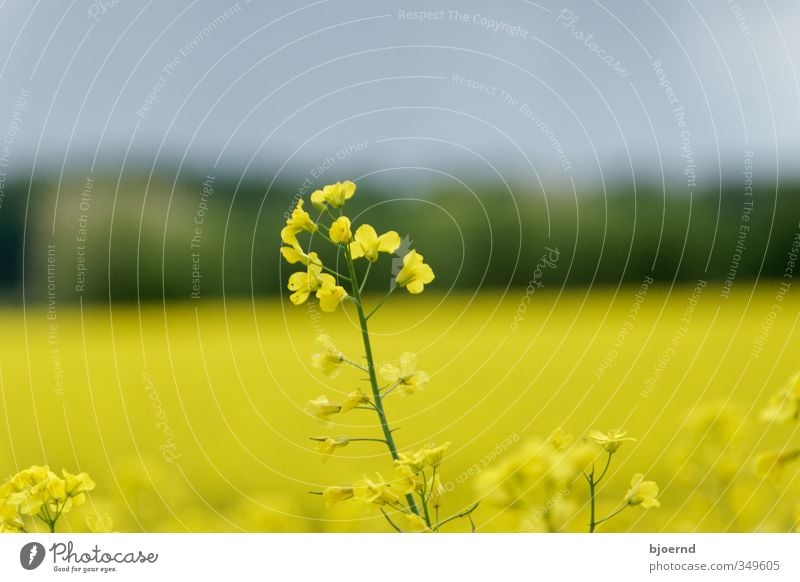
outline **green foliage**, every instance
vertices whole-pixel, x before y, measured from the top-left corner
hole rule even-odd
[[[547,285],[616,284],[621,281],[638,282],[647,274],[662,282],[724,279],[730,269],[742,224],[750,226],[735,280],[757,277],[781,277],[800,214],[800,186],[757,185],[750,221],[742,222],[744,198],[738,185],[689,196],[644,188],[617,191],[607,196],[548,192],[546,200],[542,192],[523,185],[508,191],[478,185],[473,192],[448,186],[403,189],[396,185],[372,184],[366,178],[360,191],[383,193],[364,196],[364,219],[382,232],[391,226],[398,211],[414,217],[409,229],[415,244],[429,249],[425,259],[437,265],[437,281],[441,289],[502,288],[527,285],[545,246],[558,247],[562,258],[558,268],[547,274]],[[118,187],[115,179],[95,178],[89,209],[84,213],[80,206],[85,184],[78,180],[61,183],[54,237],[51,233],[57,189],[56,183],[35,183],[31,189],[25,254],[26,286],[32,299],[41,298],[47,275],[47,243],[56,242],[58,300],[67,301],[82,295],[84,300],[150,300],[191,298],[194,266],[200,264],[200,299],[280,293],[282,277],[278,244],[271,235],[282,226],[298,189],[278,183],[267,191],[268,181],[245,182],[217,177],[207,201],[199,249],[190,247],[205,176],[186,177],[174,185],[172,180],[133,175]],[[9,187],[0,223],[0,243],[3,247],[2,292],[15,296],[21,287],[23,234],[27,189]],[[79,221],[86,214],[86,283],[83,293],[75,292]]]

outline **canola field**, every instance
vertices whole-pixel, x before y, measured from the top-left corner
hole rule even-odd
[[[632,440],[623,441],[595,494],[598,516],[616,512],[637,474],[658,484],[658,508],[629,507],[596,531],[792,531],[797,525],[800,482],[792,454],[800,444],[797,422],[777,422],[762,413],[800,368],[799,299],[774,281],[743,282],[725,299],[717,282],[679,288],[656,283],[615,289],[538,289],[526,298],[525,289],[437,295],[437,290],[389,302],[370,323],[377,363],[395,361],[402,352],[414,351],[431,381],[416,395],[389,395],[384,403],[400,450],[412,452],[431,443],[451,442],[438,469],[442,485],[441,515],[454,514],[480,501],[472,516],[476,531],[587,531],[589,490],[579,467],[563,469],[564,451],[585,446],[592,430],[624,429]],[[320,333],[335,339],[337,348],[357,361],[362,353],[357,319],[349,306],[331,314],[275,299],[134,305],[28,305],[26,309],[0,308],[4,345],[0,355],[0,472],[4,478],[34,464],[89,473],[96,484],[86,503],[64,516],[58,531],[87,531],[87,522],[108,513],[115,531],[248,531],[295,532],[390,531],[377,509],[346,502],[328,507],[317,493],[377,473],[392,475],[392,463],[380,443],[352,442],[325,459],[309,436],[379,437],[374,414],[355,410],[325,426],[306,412],[307,402],[321,395],[339,399],[365,382],[354,370],[330,380],[310,365]],[[441,531],[470,531],[467,520],[454,520]]]

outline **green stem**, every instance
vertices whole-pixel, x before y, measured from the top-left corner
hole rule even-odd
[[[590,502],[590,518],[589,533],[593,533],[597,524],[595,521],[596,511],[596,483],[594,480],[594,469],[587,478],[589,486]]]
[[[595,482],[595,485],[599,484],[600,482],[606,474],[609,468],[611,460],[613,453],[609,452],[608,455],[605,467],[604,468],[600,475]]]
[[[379,419],[386,443],[393,460],[399,460],[399,455],[384,409],[375,369],[370,338],[367,325],[367,318],[365,317],[353,261],[350,250],[349,245],[345,251],[352,284],[352,290],[356,300],[355,303],[362,333],[362,339],[373,398],[373,404]],[[419,510],[412,494],[406,494],[406,500],[410,509],[414,514],[419,515]]]
[[[589,485],[590,501],[590,516],[589,533],[593,533],[599,524],[614,516],[618,511],[603,519],[596,521],[596,490],[597,486],[604,477],[608,471],[613,454],[612,452],[608,452],[608,455],[605,466],[597,479],[594,478],[594,465],[589,476],[584,475],[586,478]]]
[[[439,505],[441,501],[441,498],[438,498],[434,506],[435,516],[435,520],[438,525],[440,519],[439,514]],[[436,484],[436,479],[437,469],[435,465],[433,468],[433,473],[431,483],[434,488]]]
[[[595,522],[595,526],[603,523],[614,517],[626,509],[627,509],[628,505],[629,504],[624,505],[607,516]]]
[[[420,498],[422,505],[424,516],[425,521],[428,527],[431,528],[431,523],[428,505],[427,479],[424,471],[421,471],[421,474],[423,482],[423,489]]]

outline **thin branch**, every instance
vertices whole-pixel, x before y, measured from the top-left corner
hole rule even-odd
[[[468,509],[452,516],[438,523],[434,531],[438,531],[442,526],[456,519],[463,518],[471,515],[477,508],[480,502],[476,502]]]
[[[365,320],[369,320],[375,313],[383,304],[389,297],[394,291],[397,287],[397,285],[393,284],[389,291],[365,317]]]
[[[599,477],[595,480],[595,485],[599,484],[600,482],[606,474],[609,468],[611,460],[613,453],[609,452],[607,460],[604,468]]]
[[[372,262],[368,262],[367,268],[363,277],[363,279],[359,287],[359,294],[362,294],[364,290],[367,280],[369,276],[372,265]]]
[[[389,395],[392,391],[400,385],[402,384],[402,380],[399,380],[389,387],[386,391],[382,393],[382,397],[384,397],[384,398]]]
[[[403,533],[401,529],[394,523],[384,509],[381,506],[380,510],[383,515],[392,528],[399,533]]]

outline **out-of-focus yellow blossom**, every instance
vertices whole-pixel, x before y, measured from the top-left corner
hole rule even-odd
[[[317,231],[318,227],[311,218],[309,214],[303,209],[303,199],[299,200],[290,217],[286,222],[286,226],[281,230],[281,238],[284,243],[294,246],[298,245],[296,235],[303,230],[312,233]]]
[[[75,506],[82,505],[86,499],[85,493],[91,491],[97,486],[88,474],[84,472],[74,475],[63,469],[62,472],[65,483],[66,495],[70,497]]]
[[[331,415],[339,413],[343,407],[339,404],[328,400],[327,396],[322,395],[307,403],[306,410],[309,414],[323,421],[328,421]]]
[[[348,244],[352,241],[353,237],[352,233],[350,229],[351,225],[349,218],[342,216],[333,221],[330,227],[329,234],[332,241],[339,244]]]
[[[395,479],[394,483],[402,493],[408,494],[423,490],[424,481],[415,470],[407,464],[400,461],[395,461],[394,473]]]
[[[300,245],[296,243],[289,246],[285,246],[281,247],[281,253],[286,261],[291,264],[302,263],[303,265],[307,265],[311,262],[316,262],[320,264],[316,253],[312,253],[306,254],[300,246]]]
[[[289,290],[294,291],[290,297],[290,299],[294,305],[299,305],[305,302],[308,298],[311,292],[318,290],[323,284],[325,276],[333,280],[332,276],[322,273],[322,264],[316,252],[311,252],[308,256],[307,271],[293,273],[289,278],[287,286]]]
[[[420,450],[416,455],[417,459],[421,462],[423,466],[430,467],[437,467],[441,462],[445,450],[447,450],[452,443],[448,441],[438,446],[431,445]]]
[[[589,473],[594,462],[600,454],[595,444],[586,440],[583,440],[576,443],[566,451],[565,455],[569,462],[573,468],[574,474]]]
[[[23,531],[24,527],[23,523],[19,517],[16,513],[12,516],[7,519],[0,519],[0,533],[19,533]]]
[[[322,352],[312,355],[312,365],[316,368],[320,369],[324,374],[331,378],[337,377],[341,371],[341,365],[345,359],[344,354],[337,349],[329,335],[325,334],[321,334],[316,340],[323,348]]]
[[[350,499],[354,497],[354,491],[352,487],[332,486],[323,490],[322,495],[324,501],[327,507],[330,507],[336,503]]]
[[[414,250],[412,250],[403,257],[403,266],[397,275],[395,282],[398,286],[406,288],[411,294],[420,294],[424,289],[425,284],[431,283],[435,277],[432,268],[427,264],[423,262],[423,256]]]
[[[27,485],[22,489],[10,494],[8,498],[9,502],[17,506],[21,515],[36,515],[45,504],[48,510],[58,511],[59,505],[64,504],[62,514],[71,509],[71,503],[67,496],[65,482],[51,471],[47,470],[44,478],[31,485]],[[29,476],[23,476],[23,481],[28,481]]]
[[[90,531],[94,533],[108,533],[112,531],[113,527],[113,522],[108,513],[89,515],[86,518],[86,524]]]
[[[0,533],[7,532],[16,532],[21,531],[23,525],[18,514],[17,506],[8,502],[8,496],[11,491],[11,484],[5,483],[0,488]]]
[[[772,451],[762,453],[757,456],[754,469],[756,476],[762,479],[769,478],[775,485],[779,484],[784,471],[788,463],[800,458],[800,449],[793,449],[782,452]]]
[[[400,496],[394,492],[390,485],[386,483],[380,474],[376,474],[377,478],[375,482],[365,476],[353,485],[353,496],[355,500],[367,504],[372,504],[380,506],[388,505],[391,506],[403,505]]]
[[[389,231],[379,236],[373,227],[368,224],[363,224],[357,229],[354,237],[354,241],[350,244],[350,249],[353,260],[364,257],[371,262],[375,262],[378,260],[379,252],[390,253],[394,253],[400,246],[401,240],[397,232],[393,231]]]
[[[323,209],[329,205],[336,208],[340,208],[355,194],[356,188],[356,184],[351,181],[344,181],[324,186],[321,190],[317,190],[312,193],[310,197],[312,204],[319,209]]]
[[[416,473],[421,471],[429,467],[437,467],[441,462],[445,450],[452,444],[448,441],[439,446],[429,445],[414,453],[400,453],[398,458],[395,462],[396,465],[402,465],[407,467]]]
[[[402,394],[407,395],[413,394],[424,387],[430,380],[429,376],[426,372],[416,370],[417,362],[417,356],[410,352],[403,352],[398,359],[396,363],[387,363],[381,366],[380,371],[380,375],[387,381],[398,384],[398,389]]]
[[[566,433],[561,426],[552,432],[547,438],[547,442],[551,445],[558,451],[562,451],[572,443],[573,439],[572,435]]]
[[[343,404],[341,409],[341,413],[345,413],[350,411],[354,409],[361,404],[368,403],[370,402],[370,398],[358,389],[353,391],[348,394],[347,398]]]
[[[319,301],[320,309],[325,312],[333,312],[347,295],[346,291],[343,287],[336,285],[335,279],[331,275],[325,274],[321,274],[322,284],[316,292],[316,296]]]
[[[769,405],[761,412],[761,419],[765,421],[784,422],[796,420],[800,417],[800,373],[796,373],[790,380],[787,385],[776,392],[770,400]]]
[[[630,437],[626,437],[627,432],[619,429],[613,429],[607,433],[603,433],[599,431],[591,431],[588,436],[604,448],[607,452],[612,453],[616,452],[623,443],[627,441],[635,442],[637,440]]]
[[[351,440],[347,437],[341,436],[343,437],[314,437],[311,439],[316,441],[315,449],[323,454],[322,461],[326,462],[336,449],[344,447],[348,445]]]
[[[646,509],[660,507],[660,503],[656,498],[659,491],[658,485],[653,481],[644,481],[644,474],[636,473],[631,480],[631,487],[626,495],[626,502],[632,506],[640,506]]]
[[[428,481],[427,487],[433,507],[440,507],[442,503],[442,499],[446,492],[446,489],[442,483],[439,474],[437,474]]]
[[[418,515],[411,513],[407,513],[403,512],[398,517],[398,524],[402,531],[417,533],[426,533],[431,531],[423,519]]]
[[[50,471],[48,466],[38,466],[34,465],[27,469],[22,470],[11,478],[8,482],[11,492],[19,492],[32,487],[46,480]]]

